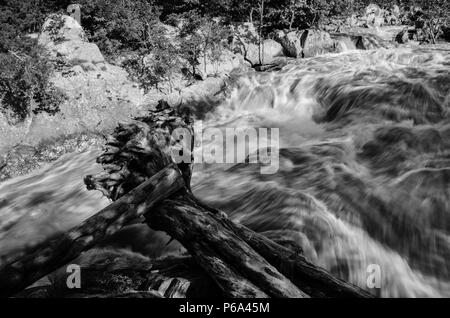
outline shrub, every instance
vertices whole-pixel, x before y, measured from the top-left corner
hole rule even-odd
[[[137,51],[143,47],[148,37],[149,29],[158,19],[159,13],[159,7],[154,4],[151,0],[135,0],[131,1],[115,0],[80,0],[82,11],[82,25],[88,36],[89,40],[95,42],[103,53],[108,57],[112,57],[124,51]]]
[[[193,10],[180,14],[174,14],[169,17],[169,22],[178,26],[179,30],[178,40],[180,44],[179,56],[185,63],[186,68],[189,70],[189,76],[195,79],[199,77],[199,72],[200,59],[203,59],[204,68],[203,70],[206,75],[206,61],[216,62],[220,61],[223,49],[228,45],[228,39],[231,34],[230,29],[222,22],[220,18],[213,18],[203,15],[197,10]]]
[[[1,106],[0,110],[7,115],[11,123],[16,123],[24,120],[25,118],[33,113],[45,112],[53,114],[59,111],[59,105],[65,98],[64,94],[61,92],[51,83],[50,78],[52,70],[52,65],[51,61],[42,49],[27,39],[21,39],[22,46],[21,50],[0,53],[0,96]]]
[[[160,23],[155,23],[150,29],[152,33],[148,35],[142,47],[124,61],[122,64],[126,69],[132,79],[140,83],[140,85],[147,93],[152,87],[159,89],[160,83],[168,83],[172,92],[172,81],[175,73],[179,72],[181,65],[178,56],[178,48],[168,39],[166,30]]]

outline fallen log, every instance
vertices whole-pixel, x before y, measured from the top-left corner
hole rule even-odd
[[[266,294],[272,297],[304,298],[309,296],[290,281],[238,236],[227,228],[222,219],[214,217],[209,211],[198,204],[187,190],[178,192],[145,214],[146,221],[152,229],[165,231],[179,241],[191,254],[205,271],[209,273],[216,282],[222,289],[225,295],[229,297],[260,297]],[[236,281],[236,274],[246,278],[244,281]],[[264,293],[253,294],[258,290],[254,286]]]
[[[6,297],[20,291],[39,279],[71,261],[84,251],[90,248],[107,236],[116,232],[131,221],[141,216],[159,201],[169,196],[184,187],[184,181],[180,172],[175,166],[170,165],[130,192],[68,232],[60,235],[29,250],[24,250],[20,254],[2,259],[0,267],[0,297]]]
[[[277,272],[289,280],[288,285],[292,282],[302,291],[301,297],[369,297],[373,297],[370,293],[334,277],[322,269],[309,262],[298,252],[282,246],[266,237],[232,221],[223,213],[207,206],[198,201],[192,194],[187,192],[182,194],[178,194],[163,201],[148,213],[145,214],[146,221],[152,229],[165,231],[182,243],[195,258],[201,257],[203,252],[207,249],[213,249],[216,256],[230,264],[245,277],[256,284],[259,288],[271,296],[281,297],[285,294],[278,294],[271,289],[271,278],[277,278]],[[226,290],[223,282],[227,280],[226,277],[218,276],[216,272],[213,278],[222,289]],[[208,264],[203,264],[203,268],[207,271]],[[260,273],[270,273],[268,278]]]
[[[242,225],[233,222],[223,213],[202,203],[192,196],[191,200],[196,200],[196,204],[214,215],[214,218],[218,219],[255,250],[284,275],[290,279],[305,292],[312,297],[345,298],[353,297],[356,298],[373,298],[372,294],[356,286],[339,279],[331,275],[325,270],[309,262],[302,254],[298,252],[298,248],[289,248],[280,243],[268,238],[264,234],[257,233]]]
[[[331,275],[323,269],[307,261],[304,256],[274,242],[262,235],[254,232],[244,226],[233,223],[229,220],[225,220],[236,233],[271,264],[275,267],[295,284],[312,297],[343,298],[373,298],[372,294],[354,285],[350,284]]]

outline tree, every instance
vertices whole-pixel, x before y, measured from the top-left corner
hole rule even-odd
[[[53,65],[43,49],[36,45],[33,41],[22,39],[22,48],[17,48],[17,52],[11,49],[6,53],[0,53],[0,98],[3,112],[7,114],[11,123],[16,123],[22,121],[26,118],[34,113],[45,112],[52,114],[58,112],[60,103],[65,99],[65,95],[54,86],[50,79],[53,69]]]
[[[180,56],[187,64],[191,76],[195,79],[199,76],[198,72],[199,60],[203,59],[204,72],[207,73],[206,67],[208,59],[214,63],[220,60],[222,50],[228,41],[229,34],[231,34],[229,28],[225,26],[221,19],[202,15],[197,9],[180,14],[175,14],[171,15],[169,21],[178,27],[179,33],[178,37],[180,44]]]
[[[151,0],[135,0],[131,1],[115,0],[80,0],[82,11],[82,25],[86,32],[90,41],[95,42],[106,56],[113,57],[124,52],[136,51],[146,45],[148,30],[148,25],[152,25],[159,20],[159,7],[154,4]]]
[[[450,24],[450,3],[445,0],[434,0],[428,1],[418,0],[413,3],[420,8],[411,18],[411,20],[414,24],[418,34],[418,38],[421,42],[425,42],[433,44],[442,36],[444,27],[449,26]]]
[[[172,93],[172,80],[175,74],[179,72],[181,65],[178,56],[178,48],[168,39],[166,29],[160,24],[148,25],[147,38],[142,47],[138,50],[130,57],[125,60],[122,65],[126,68],[131,78],[139,82],[142,88],[147,92],[153,87],[159,89],[160,84],[165,82],[169,84],[169,88]]]

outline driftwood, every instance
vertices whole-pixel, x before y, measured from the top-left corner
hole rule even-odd
[[[195,200],[189,192],[185,191],[171,197],[147,213],[145,217],[149,226],[156,230],[163,230],[182,243],[199,263],[211,276],[223,290],[226,297],[262,297],[266,295],[274,297],[309,297],[262,257],[230,229],[226,225],[222,220],[227,217],[217,218]]]
[[[130,124],[120,126],[108,140],[106,151],[97,161],[105,166],[105,173],[86,177],[85,181],[89,189],[97,189],[116,202],[75,229],[31,253],[0,268],[1,286],[1,295],[11,295],[57,267],[69,261],[91,246],[102,237],[116,230],[138,216],[144,215],[145,221],[152,229],[164,231],[184,245],[198,265],[210,276],[225,297],[372,297],[369,293],[333,277],[323,270],[306,261],[297,249],[286,248],[267,238],[229,220],[225,214],[203,204],[194,197],[190,190],[191,162],[178,163],[178,169],[173,166],[173,149],[191,156],[193,145],[172,135],[173,130],[180,127],[192,131],[191,121],[187,115],[162,103],[151,115]]]

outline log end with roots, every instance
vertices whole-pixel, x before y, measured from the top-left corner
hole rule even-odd
[[[149,112],[148,116],[137,118],[130,123],[119,125],[107,139],[105,152],[97,159],[97,163],[103,165],[104,171],[94,176],[90,175],[85,177],[85,183],[89,190],[99,190],[107,197],[114,201],[144,182],[174,161],[174,153],[176,152],[192,159],[193,141],[194,132],[192,127],[193,121],[187,108],[172,108],[165,101],[160,101],[155,110]],[[187,185],[189,185],[191,176],[191,163],[180,162],[178,166],[182,173]],[[190,140],[179,139],[173,132],[177,129],[183,129],[191,136]]]

